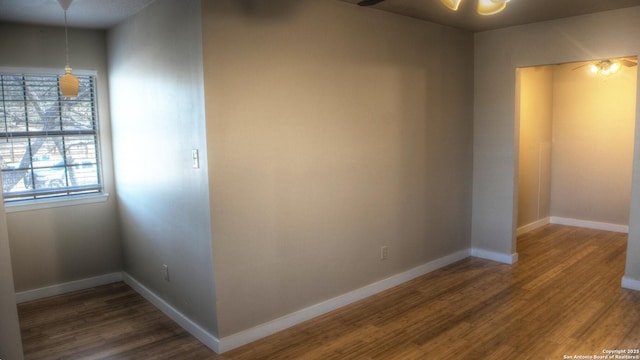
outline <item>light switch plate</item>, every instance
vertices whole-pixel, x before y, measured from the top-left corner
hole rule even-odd
[[[192,166],[195,170],[196,169],[200,168],[199,159],[199,153],[198,149],[194,149],[193,151],[192,149]]]

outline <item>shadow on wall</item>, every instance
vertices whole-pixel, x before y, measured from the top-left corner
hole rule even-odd
[[[294,0],[279,0],[275,1],[253,0],[242,0],[234,2],[233,1],[235,9],[240,13],[248,17],[257,18],[267,20],[278,20],[289,17],[293,14],[295,9],[300,3],[300,1]]]

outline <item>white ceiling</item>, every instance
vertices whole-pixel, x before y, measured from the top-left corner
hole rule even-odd
[[[155,0],[73,0],[68,9],[68,23],[70,27],[105,29],[112,27],[128,17],[138,12]],[[64,25],[64,12],[58,0],[0,0],[0,21],[38,24],[60,26]]]
[[[499,14],[491,16],[480,16],[475,13],[475,0],[464,0],[458,12],[450,11],[441,4],[439,0],[386,0],[374,6],[362,9],[362,11],[386,11],[422,19],[437,23],[473,31],[480,31],[585,14],[636,6],[640,6],[640,0],[511,0],[505,10]],[[106,29],[113,26],[130,16],[138,12],[155,0],[74,0],[68,10],[68,21],[70,26],[75,27]],[[0,0],[0,21],[53,25],[64,25],[64,14],[58,0]],[[265,1],[291,1],[289,0],[235,0],[247,3]],[[360,0],[341,0],[355,4]],[[332,0],[315,0],[319,1],[334,1]]]
[[[567,17],[636,6],[640,6],[640,0],[511,0],[504,11],[498,14],[490,16],[481,16],[476,13],[477,0],[462,0],[459,11],[454,12],[443,6],[439,0],[386,0],[376,5],[369,7],[422,19],[437,23],[473,31],[481,31]],[[359,0],[341,0],[356,4]]]

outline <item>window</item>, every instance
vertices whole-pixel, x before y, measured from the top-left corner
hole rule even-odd
[[[6,203],[46,198],[67,197],[75,195],[102,192],[101,171],[99,151],[95,83],[95,75],[76,75],[80,82],[79,96],[75,98],[66,98],[61,95],[58,84],[59,75],[14,74],[0,73],[0,158],[4,197]]]

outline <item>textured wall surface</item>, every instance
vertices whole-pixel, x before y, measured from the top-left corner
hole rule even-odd
[[[295,1],[239,2],[231,0],[203,2],[205,87],[214,252],[220,336],[228,336],[469,247],[471,185],[472,37],[469,33],[349,4],[331,1]],[[380,261],[380,246],[389,246],[389,260]]]
[[[632,35],[640,32],[640,6],[626,9],[539,23],[475,34],[474,160],[472,242],[474,247],[509,255],[515,252],[516,202],[516,190],[515,177],[517,171],[515,157],[516,135],[515,120],[515,72],[518,67],[542,65],[636,55],[640,54],[640,38]],[[630,233],[628,245],[627,276],[640,280],[640,146],[635,145],[630,220]],[[636,109],[636,125],[640,113]]]
[[[124,270],[139,282],[210,333],[216,335],[216,312],[210,224],[203,88],[200,1],[179,1],[160,0],[109,32],[108,41],[114,153],[125,259]],[[200,155],[200,168],[192,168],[192,152],[196,148]],[[162,265],[168,265],[170,281],[166,281]]]
[[[71,66],[76,70],[88,70],[97,72],[98,113],[105,192],[112,194],[106,202],[8,213],[7,218],[16,290],[20,292],[116,272],[122,270],[122,256],[119,231],[113,174],[106,48],[104,31],[70,29],[69,34]],[[0,66],[36,71],[40,69],[62,73],[65,65],[64,29],[59,28],[9,24],[0,24]]]

